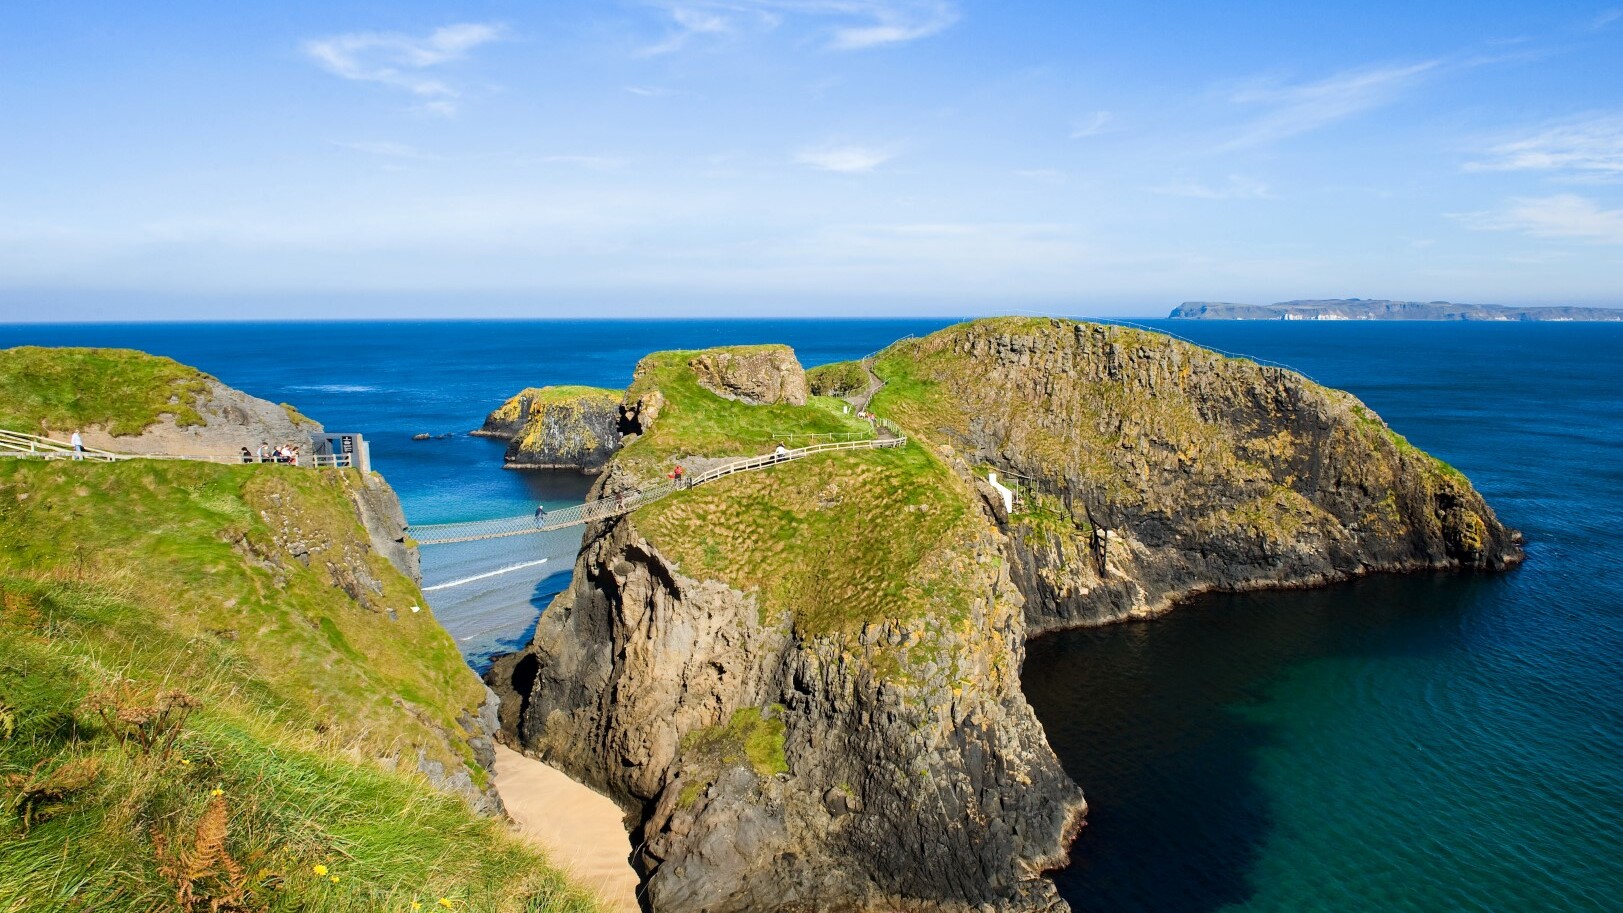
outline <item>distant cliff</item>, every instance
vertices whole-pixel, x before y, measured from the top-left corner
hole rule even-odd
[[[1623,321],[1623,309],[1583,307],[1543,307],[1519,308],[1497,305],[1354,299],[1296,300],[1267,305],[1255,305],[1220,302],[1186,302],[1171,311],[1169,318],[1179,319],[1296,320],[1422,320],[1447,321]]]

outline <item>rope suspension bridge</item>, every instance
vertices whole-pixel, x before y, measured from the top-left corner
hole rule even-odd
[[[574,507],[533,515],[453,523],[416,525],[407,528],[409,535],[419,546],[442,545],[555,532],[627,514],[678,491],[708,483],[738,473],[762,470],[817,454],[842,451],[898,448],[906,445],[908,439],[891,423],[880,418],[876,422],[880,437],[853,441],[832,441],[729,462],[680,480],[669,479],[651,486],[599,498]]]

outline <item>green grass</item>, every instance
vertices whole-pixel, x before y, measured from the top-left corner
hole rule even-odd
[[[868,388],[870,377],[860,361],[847,361],[820,366],[807,371],[808,383],[813,394],[835,397],[840,397],[863,392]]]
[[[829,397],[812,397],[805,407],[785,404],[753,405],[723,398],[700,385],[688,364],[699,351],[672,351],[653,354],[644,359],[627,397],[631,401],[657,391],[664,401],[657,418],[645,432],[621,451],[617,461],[643,476],[661,475],[673,460],[695,457],[745,456],[768,453],[783,436],[800,436],[784,442],[794,448],[816,442],[815,435],[871,435],[869,424],[844,411],[848,404]],[[746,352],[747,346],[731,350],[705,350]]]
[[[807,637],[855,631],[868,622],[952,610],[932,597],[932,588],[951,563],[947,557],[972,517],[963,485],[919,444],[898,449],[850,451],[810,457],[767,470],[729,477],[663,500],[637,512],[638,527],[692,578],[722,580],[740,591],[756,592],[765,618],[791,615],[796,631]]]
[[[169,359],[131,350],[86,348],[47,348],[25,346],[0,351],[0,427],[33,433],[43,430],[65,432],[97,426],[116,436],[137,435],[169,413],[180,427],[206,424],[198,409],[208,389],[208,375]]]
[[[240,868],[242,909],[334,913],[438,907],[440,896],[469,911],[590,910],[593,906],[527,846],[414,772],[420,754],[455,771],[471,755],[456,717],[481,703],[484,691],[426,609],[416,586],[371,551],[348,498],[360,474],[259,466],[132,462],[123,464],[0,464],[0,689],[0,778],[0,911],[175,909],[177,878],[163,871],[163,848],[191,850],[211,801],[225,806],[225,850]],[[167,756],[123,745],[87,700],[93,691],[128,681],[127,708],[149,703],[163,689],[180,688],[200,703]],[[48,817],[26,832],[10,807],[23,792],[15,778],[48,773],[71,758],[97,765],[93,781],[56,802]],[[294,542],[309,550],[308,564],[294,556]]]

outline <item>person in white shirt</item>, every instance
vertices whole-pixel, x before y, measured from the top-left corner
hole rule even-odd
[[[85,450],[81,434],[77,429],[71,435],[70,440],[70,444],[73,450],[73,460],[81,460],[84,458]]]

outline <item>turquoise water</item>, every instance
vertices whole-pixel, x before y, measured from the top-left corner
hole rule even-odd
[[[1093,811],[1060,888],[1080,911],[1613,910],[1623,894],[1623,586],[1616,563],[1623,544],[1623,325],[1148,323],[1220,348],[1289,363],[1324,383],[1352,389],[1414,442],[1465,470],[1503,517],[1529,535],[1529,562],[1510,575],[1380,577],[1318,591],[1209,597],[1152,622],[1056,635],[1034,642],[1023,678],[1060,758],[1087,792]],[[651,349],[765,341],[790,342],[808,365],[862,355],[900,336],[944,326],[947,321],[812,321],[0,326],[0,343],[124,345],[175,356],[261,397],[293,402],[334,429],[359,429],[374,441],[374,457],[417,523],[494,516],[571,503],[585,491],[579,476],[502,472],[499,443],[466,437],[488,410],[525,384],[572,382],[623,387],[637,358]],[[568,557],[487,547],[462,553],[427,550],[425,575],[430,586],[545,558],[546,563],[430,594],[432,606],[475,664],[523,638],[540,608],[567,580]],[[448,440],[411,442],[415,432],[454,433]]]

